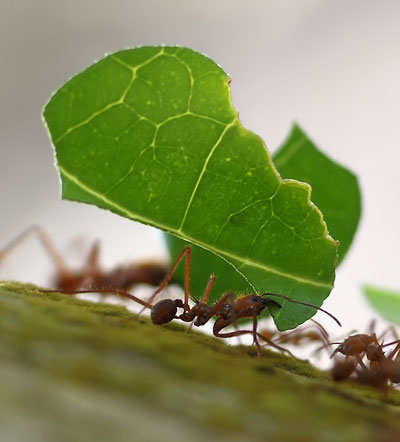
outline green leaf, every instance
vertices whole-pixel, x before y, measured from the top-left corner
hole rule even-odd
[[[308,183],[312,188],[312,201],[321,209],[331,235],[340,242],[340,246],[338,250],[340,262],[348,250],[356,232],[361,214],[361,197],[357,178],[352,172],[332,160],[316,147],[299,126],[294,125],[287,139],[274,155],[273,160],[279,172],[283,178],[291,178]],[[213,271],[218,277],[214,289],[215,296],[210,298],[219,297],[221,293],[232,290],[237,293],[250,291],[251,289],[246,280],[242,277],[228,264],[217,256],[197,247],[193,247],[192,251],[194,264],[191,280],[191,288],[193,293],[199,297],[204,289],[205,283]],[[175,260],[186,243],[177,237],[166,234],[165,236],[172,261]],[[179,268],[176,274],[177,279],[182,283],[184,276],[184,268]]]
[[[331,159],[318,149],[299,126],[294,125],[288,138],[272,158],[282,178],[290,178],[310,184],[312,188],[312,200],[322,212],[330,233],[340,244],[338,250],[339,264],[349,249],[357,229],[361,213],[361,196],[357,178],[352,172]]]
[[[144,47],[115,53],[96,63],[66,83],[52,98],[45,108],[44,117],[56,151],[56,158],[61,177],[63,198],[90,203],[135,220],[152,225],[208,249],[233,264],[248,280],[255,290],[279,293],[320,306],[332,289],[337,256],[336,243],[328,234],[320,212],[310,201],[310,187],[306,184],[280,178],[261,139],[241,125],[230,98],[229,78],[219,66],[206,57],[191,50],[177,47]],[[275,316],[276,325],[282,330],[295,327],[314,314],[316,310],[282,301],[282,307]]]
[[[253,293],[254,289],[244,277],[228,262],[216,255],[201,247],[195,246],[171,234],[165,233],[164,235],[171,261],[174,262],[184,247],[190,244],[192,249],[192,260],[190,282],[190,290],[192,295],[198,299],[200,299],[204,291],[209,278],[212,273],[217,276],[211,293],[209,299],[210,302],[219,299],[224,292],[232,291],[236,294]],[[174,277],[183,287],[185,270],[183,264],[177,268]]]
[[[364,286],[363,290],[366,298],[369,302],[373,309],[378,313],[386,320],[396,325],[400,325],[400,292],[369,286]]]

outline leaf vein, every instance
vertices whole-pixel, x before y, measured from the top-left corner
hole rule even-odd
[[[175,229],[161,223],[154,221],[133,213],[124,207],[106,197],[80,181],[77,177],[69,173],[66,169],[61,166],[59,166],[60,173],[62,174],[72,182],[90,195],[100,200],[121,213],[123,213],[129,218],[161,229],[181,237],[184,235],[184,239],[209,250],[216,254],[225,260],[242,261],[240,267],[247,266],[255,267],[267,272],[284,277],[293,281],[307,284],[318,287],[322,287],[332,289],[333,285],[329,283],[322,282],[306,278],[300,276],[285,272],[258,262],[238,256],[226,251],[198,241],[186,234],[179,229]],[[238,267],[234,266],[244,277],[248,280]]]
[[[227,131],[236,123],[237,119],[235,116],[235,119],[225,127],[215,144],[210,150],[210,151],[204,162],[202,169],[197,180],[190,196],[180,225],[178,229],[178,233],[182,233],[182,229],[184,225],[194,198],[198,188],[206,170],[208,164],[212,156],[217,148],[220,144]]]

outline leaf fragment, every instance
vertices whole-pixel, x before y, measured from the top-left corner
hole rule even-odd
[[[366,298],[374,310],[379,314],[386,320],[392,323],[400,326],[400,292],[392,290],[375,287],[367,285],[363,287],[364,294]]]
[[[57,91],[45,108],[44,117],[56,151],[56,158],[61,177],[63,198],[93,204],[137,221],[157,227],[209,250],[231,263],[247,280],[254,290],[275,292],[319,306],[332,289],[336,262],[336,242],[329,236],[320,211],[310,202],[310,187],[306,184],[280,178],[261,139],[241,125],[230,98],[229,78],[221,68],[208,58],[189,49],[177,47],[144,47],[121,51],[104,58],[70,80]],[[278,328],[283,330],[297,326],[315,313],[313,309],[284,302],[275,317]]]
[[[340,263],[349,249],[356,233],[361,215],[361,193],[357,178],[351,171],[330,158],[318,148],[298,125],[294,124],[287,139],[274,155],[273,160],[282,177],[289,178],[308,183],[312,188],[312,200],[322,212],[329,231],[332,237],[339,241],[338,255]]]

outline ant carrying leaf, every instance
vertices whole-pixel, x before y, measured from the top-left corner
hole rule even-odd
[[[148,300],[144,301],[125,291],[117,289],[112,290],[106,289],[91,289],[75,291],[61,291],[65,293],[84,293],[91,292],[100,293],[111,292],[130,299],[143,306],[141,313],[145,308],[150,309],[150,317],[153,323],[159,325],[169,323],[174,319],[178,319],[184,322],[192,323],[198,327],[204,325],[213,318],[216,319],[213,326],[213,336],[224,338],[238,337],[247,334],[251,334],[259,356],[261,355],[261,347],[259,340],[266,342],[275,349],[291,354],[290,352],[257,331],[258,318],[264,310],[271,302],[275,304],[276,298],[317,309],[328,315],[340,325],[340,323],[333,315],[321,308],[304,302],[293,300],[284,295],[269,293],[240,296],[235,298],[233,292],[224,293],[218,301],[210,305],[206,304],[213,287],[216,276],[211,275],[203,294],[201,300],[194,300],[194,307],[189,306],[190,291],[191,248],[187,246],[183,249],[159,286]],[[185,258],[184,299],[164,299],[152,304],[156,297],[169,283],[178,265]],[[238,320],[244,318],[253,318],[252,330],[237,330],[229,332],[222,331],[229,326],[235,325]],[[178,309],[184,310],[178,314]]]

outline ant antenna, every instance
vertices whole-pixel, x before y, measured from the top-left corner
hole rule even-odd
[[[323,309],[314,305],[307,303],[295,300],[292,299],[287,296],[279,294],[265,293],[261,295],[262,297],[267,296],[273,296],[281,298],[290,302],[303,305],[314,308],[321,311],[329,316],[341,327],[342,327],[341,323],[340,322],[334,315]]]
[[[327,343],[319,347],[315,350],[315,353],[317,353],[321,351],[323,349],[329,346],[334,345],[339,345],[344,343],[342,342],[327,342]],[[336,348],[335,350],[330,357],[331,358],[335,355],[338,350]]]

